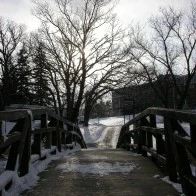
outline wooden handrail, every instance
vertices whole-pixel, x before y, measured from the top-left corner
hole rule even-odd
[[[5,121],[9,121],[16,120],[27,117],[28,115],[28,111],[23,109],[22,110],[18,110],[2,111],[0,113],[0,118],[1,122],[2,120]]]
[[[65,149],[69,146],[72,148],[76,142],[80,144],[82,148],[87,148],[82,134],[79,127],[77,125],[54,113],[53,110],[46,108],[28,108],[26,109],[17,109],[5,111],[0,112],[0,122],[4,121],[7,122],[11,121],[16,124],[14,126],[10,131],[9,134],[7,133],[2,134],[2,130],[0,130],[0,154],[4,153],[8,148],[10,148],[8,156],[8,159],[5,171],[10,170],[17,171],[19,176],[23,176],[28,173],[31,160],[31,155],[39,154],[37,155],[42,161],[46,156],[46,152],[54,153],[57,148],[60,152],[63,145]],[[40,119],[40,127],[32,131],[32,121],[35,119]],[[42,153],[43,143],[45,147],[44,153]],[[0,196],[2,190],[6,185],[0,190]],[[73,145],[68,145],[72,143]]]
[[[125,127],[129,125],[133,124],[139,120],[143,117],[149,116],[149,114],[162,116],[165,117],[165,116],[172,119],[178,120],[195,124],[196,122],[196,113],[187,112],[180,110],[169,109],[161,108],[157,108],[153,107],[145,110],[139,114],[133,119],[129,121],[124,125],[121,127]]]
[[[119,138],[117,145],[117,148],[124,148],[128,150],[132,147],[138,153],[144,155],[142,156],[147,156],[147,152],[151,154],[155,159],[160,161],[165,164],[168,170],[170,181],[177,181],[177,175],[179,175],[183,190],[184,193],[188,195],[196,195],[196,176],[192,174],[190,166],[191,162],[196,162],[196,113],[192,113],[179,110],[168,109],[160,108],[149,108],[142,112],[133,119],[128,122],[122,126]],[[164,128],[157,128],[156,116],[162,116],[163,120]],[[185,122],[189,125],[190,129],[190,135],[188,135],[187,131],[181,126],[180,122]],[[131,124],[133,128],[130,129]],[[153,143],[153,138],[155,140]]]

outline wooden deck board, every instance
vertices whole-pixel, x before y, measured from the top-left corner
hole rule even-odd
[[[162,176],[159,170],[154,164],[153,162],[148,159],[138,155],[132,152],[119,149],[89,149],[87,150],[83,150],[70,155],[62,159],[54,161],[50,164],[48,170],[41,173],[40,175],[40,179],[36,187],[29,191],[25,191],[22,195],[36,196],[37,195],[48,196],[52,195],[67,196],[75,195],[86,196],[96,195],[137,196],[141,195],[146,196],[175,196],[179,195],[174,188],[170,185],[164,182],[160,179],[153,178],[154,175],[158,175]],[[87,164],[103,162],[109,163],[113,165],[117,163],[121,165],[131,164],[136,166],[133,170],[126,174],[122,173],[109,173],[109,175],[105,175],[101,176],[97,174],[84,174],[77,172],[65,172],[63,173],[61,169],[56,169],[58,165],[60,165],[67,162],[71,163]]]

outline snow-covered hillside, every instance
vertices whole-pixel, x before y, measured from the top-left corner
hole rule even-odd
[[[124,123],[124,117],[122,116],[118,116],[120,117],[114,117],[90,119],[88,127],[85,127],[81,126],[80,128],[88,147],[107,148],[116,148],[117,143],[121,127]],[[126,116],[125,119],[125,123],[129,120],[129,116]]]

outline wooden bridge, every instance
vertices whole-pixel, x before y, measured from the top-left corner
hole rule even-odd
[[[1,122],[11,122],[14,124],[12,129],[7,134],[2,128],[0,139],[0,154],[7,154],[8,158],[4,172],[0,176],[0,185],[1,195],[6,195],[13,188],[14,180],[13,176],[15,172],[21,178],[28,174],[31,164],[45,159],[48,154],[53,154],[66,148],[73,148],[76,143],[80,144],[83,150],[58,160],[52,162],[49,166],[48,170],[41,173],[39,184],[31,190],[23,192],[22,195],[117,195],[180,195],[172,186],[164,182],[160,178],[167,173],[171,181],[181,183],[184,194],[188,196],[192,196],[196,195],[196,178],[191,168],[196,165],[196,114],[159,108],[149,108],[123,126],[122,126],[117,146],[117,149],[86,149],[86,145],[82,135],[78,126],[57,115],[51,110],[37,108],[28,110],[19,110],[0,112],[0,118]],[[33,129],[32,123],[34,119],[40,121],[40,127]],[[86,174],[79,171],[80,166],[87,168]],[[164,123],[160,127],[159,121],[161,117]],[[161,170],[159,169],[164,167],[164,175]],[[61,169],[58,169],[60,164]]]

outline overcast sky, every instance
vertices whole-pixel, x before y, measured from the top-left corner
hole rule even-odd
[[[130,23],[132,20],[137,21],[141,21],[145,22],[147,18],[149,18],[152,14],[156,14],[158,11],[160,6],[172,6],[177,9],[182,9],[180,8],[186,9],[190,6],[191,0],[120,0],[116,10],[120,20],[121,21],[126,24]],[[18,23],[22,23],[26,24],[29,30],[32,30],[38,27],[38,19],[31,15],[31,10],[33,5],[30,0],[0,0],[0,16],[11,19]]]

